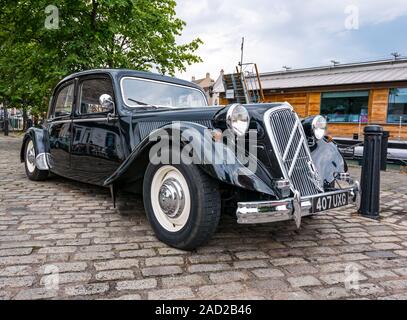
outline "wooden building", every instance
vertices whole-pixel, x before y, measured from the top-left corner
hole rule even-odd
[[[282,71],[259,74],[259,76],[264,96],[263,102],[290,102],[301,117],[321,114],[326,116],[329,122],[330,134],[336,137],[351,137],[355,134],[363,132],[363,127],[369,124],[381,124],[390,134],[392,139],[407,140],[407,59],[398,59],[323,67]],[[215,86],[214,90],[220,93],[220,104],[228,104],[236,102],[240,102],[237,96],[229,96],[233,88],[224,80],[222,85]],[[243,81],[254,81],[255,75],[247,75]],[[252,91],[260,90],[258,83]],[[228,79],[225,74],[222,79]]]

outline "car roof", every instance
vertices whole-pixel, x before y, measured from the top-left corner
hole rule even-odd
[[[191,82],[184,80],[155,73],[142,71],[138,71],[130,69],[91,69],[93,70],[88,70],[72,74],[64,78],[58,85],[58,86],[63,83],[70,80],[74,79],[78,77],[96,74],[108,74],[117,79],[124,77],[134,77],[165,82],[171,83],[184,86],[192,87],[196,89],[202,90],[202,88],[195,84]]]

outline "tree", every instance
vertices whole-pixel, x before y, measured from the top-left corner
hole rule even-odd
[[[0,0],[0,75],[0,100],[14,106],[30,107],[37,113],[44,112],[52,89],[60,79],[71,73],[83,70],[97,68],[128,68],[147,71],[155,69],[164,74],[172,75],[178,70],[185,70],[187,65],[202,61],[194,53],[202,42],[198,38],[187,44],[177,45],[177,39],[186,23],[176,17],[176,1],[169,0],[54,0],[51,7],[48,0],[20,0],[14,1]]]

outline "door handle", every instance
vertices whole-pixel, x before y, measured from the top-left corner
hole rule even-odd
[[[108,122],[112,122],[116,120],[117,120],[117,116],[114,114],[109,113],[107,116],[107,122],[110,123]]]

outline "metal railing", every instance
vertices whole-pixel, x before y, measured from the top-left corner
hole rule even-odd
[[[8,125],[9,131],[13,132],[14,131],[22,131],[24,127],[24,122],[22,118],[21,117],[11,116],[9,117],[8,118]],[[3,116],[1,119],[0,117],[0,131],[4,131],[4,125],[5,121]]]
[[[246,92],[247,99],[247,103],[259,103],[264,102],[265,99],[263,90],[257,65],[256,63],[242,63],[241,66],[241,72],[242,82]]]

